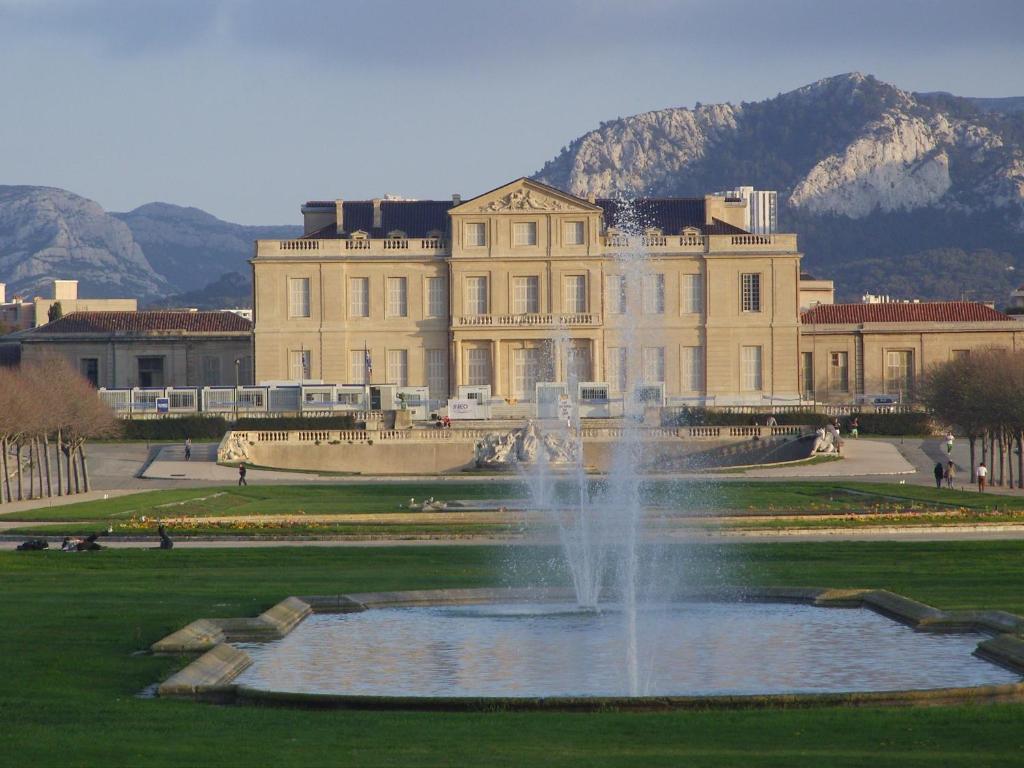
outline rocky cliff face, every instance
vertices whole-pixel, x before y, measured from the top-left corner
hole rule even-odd
[[[30,297],[41,293],[48,281],[57,278],[78,279],[83,296],[147,296],[166,292],[169,282],[154,269],[135,240],[128,226],[109,215],[96,203],[64,190],[46,187],[0,186],[0,281],[7,282],[9,296],[18,293]]]
[[[744,183],[779,190],[788,206],[814,213],[833,213],[859,219],[874,211],[910,210],[932,206],[968,211],[1013,205],[1018,223],[1024,222],[1024,145],[1024,116],[1015,111],[997,112],[981,108],[969,100],[941,94],[915,95],[856,72],[824,80],[764,102],[668,109],[611,121],[578,139],[535,175],[540,180],[578,194],[699,194]]]
[[[884,279],[860,282],[856,262],[869,258],[918,264],[909,256],[943,250],[942,268],[948,270],[950,249],[964,252],[963,274],[949,274],[949,299],[970,284],[972,253],[985,251],[984,260],[1004,273],[996,291],[1013,288],[1024,265],[1024,116],[1016,99],[975,100],[940,93],[914,94],[858,73],[829,78],[762,102],[667,109],[609,121],[574,141],[534,176],[540,180],[579,195],[697,195],[747,184],[780,191],[781,227],[799,233],[807,267],[848,280],[838,291],[847,300],[864,291],[891,293]],[[976,293],[973,297],[1005,300],[1005,296]]]

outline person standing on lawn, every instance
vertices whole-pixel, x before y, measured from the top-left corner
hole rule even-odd
[[[988,470],[984,462],[981,462],[978,467],[976,472],[979,492],[984,492],[987,478]]]
[[[941,489],[945,473],[943,466],[941,462],[936,462],[933,472],[937,489]]]

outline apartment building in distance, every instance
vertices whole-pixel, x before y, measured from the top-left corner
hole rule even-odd
[[[799,305],[800,255],[795,234],[748,232],[749,200],[722,194],[689,199],[582,199],[523,177],[469,200],[419,201],[400,200],[314,201],[303,205],[304,235],[296,240],[263,240],[256,243],[253,267],[255,381],[318,380],[335,383],[427,386],[432,399],[445,400],[467,386],[488,388],[492,398],[532,402],[545,382],[564,383],[571,393],[579,383],[605,382],[612,396],[701,404],[758,404],[799,399]]]

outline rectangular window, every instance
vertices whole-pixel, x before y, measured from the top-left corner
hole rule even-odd
[[[348,383],[353,384],[365,384],[369,382],[367,374],[367,366],[366,361],[368,354],[366,350],[362,349],[351,350],[349,354],[349,378]]]
[[[98,374],[98,358],[82,358],[80,361],[80,372],[83,377],[88,380],[93,387],[99,387]]]
[[[288,279],[289,293],[288,310],[290,318],[306,318],[310,317],[310,283],[309,278],[292,278]]]
[[[914,381],[913,358],[913,350],[886,350],[886,373],[885,382],[887,394],[905,395],[912,391]]]
[[[369,317],[369,278],[349,278],[349,316],[357,318],[360,317]]]
[[[951,356],[953,360],[957,359],[966,358],[970,356],[970,349],[955,349],[951,351]]]
[[[813,358],[813,353],[809,352],[802,352],[801,357],[802,395],[804,399],[813,399],[814,395],[814,381]]]
[[[664,274],[654,274],[652,275],[645,275],[643,279],[643,301],[645,314],[663,314],[665,310],[665,278]]]
[[[591,360],[589,342],[572,342],[567,351],[567,361],[568,383],[572,386],[580,382],[590,381],[592,377],[591,372]]]
[[[203,357],[202,361],[203,373],[202,377],[203,381],[206,386],[215,386],[221,384],[221,361],[220,357],[207,355]]]
[[[830,352],[829,379],[829,389],[833,392],[849,392],[849,386],[848,352]]]
[[[474,386],[491,385],[491,353],[489,348],[466,348],[467,384]]]
[[[513,246],[535,246],[537,243],[537,222],[517,222],[513,224]]]
[[[311,378],[311,352],[308,350],[293,350],[289,353],[290,359],[290,380],[307,380]]]
[[[448,317],[447,279],[442,277],[431,277],[427,279],[427,317],[436,318]]]
[[[532,399],[536,391],[536,385],[539,376],[540,356],[540,350],[536,348],[523,348],[512,350],[513,376],[513,392],[519,399]]]
[[[664,347],[645,347],[642,351],[643,379],[643,384],[653,384],[665,382],[665,351]]]
[[[689,392],[701,392],[704,388],[704,359],[702,347],[682,347],[681,363],[682,389]]]
[[[388,383],[395,384],[403,387],[408,385],[408,351],[404,349],[387,351],[387,377]]]
[[[448,383],[448,355],[446,349],[426,349],[427,386],[431,398],[440,399],[446,398],[449,392]]]
[[[743,346],[741,350],[742,378],[741,386],[744,391],[762,391],[762,346]]]
[[[518,315],[539,313],[539,276],[525,276],[513,278],[513,313]]]
[[[607,349],[606,366],[606,379],[612,391],[620,393],[627,391],[628,378],[627,375],[627,349],[622,347],[617,348],[612,347]]]
[[[743,273],[741,276],[741,310],[744,312],[761,312],[761,275],[758,273]]]
[[[570,313],[583,313],[587,311],[586,279],[586,275],[571,275],[563,277],[564,298],[563,311]]]
[[[486,245],[486,224],[481,222],[467,223],[465,226],[465,245],[468,247],[481,247]]]
[[[698,314],[702,312],[703,302],[703,282],[700,274],[687,274],[682,276],[681,312],[685,314]]]
[[[564,222],[564,234],[563,241],[565,245],[580,245],[584,244],[585,228],[584,222],[579,221]]]
[[[610,314],[625,314],[627,309],[627,290],[626,277],[623,275],[608,275],[608,305]]]
[[[408,317],[407,287],[407,279],[404,277],[389,277],[387,280],[387,291],[386,314],[389,317]]]
[[[164,387],[164,357],[137,357],[138,387]]]
[[[488,314],[488,277],[467,277],[465,285],[466,289],[465,300],[465,311],[467,315],[476,316],[484,315]]]

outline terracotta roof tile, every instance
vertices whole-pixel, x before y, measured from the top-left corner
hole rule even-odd
[[[948,322],[1015,322],[1012,317],[977,302],[922,302],[916,303],[843,304],[821,304],[803,313],[800,318],[804,325],[838,324]]]
[[[71,313],[57,320],[34,329],[31,334],[117,333],[122,332],[134,333],[159,332],[214,333],[234,333],[251,331],[252,323],[239,315],[224,311],[202,311],[198,312],[178,311],[82,311]]]

